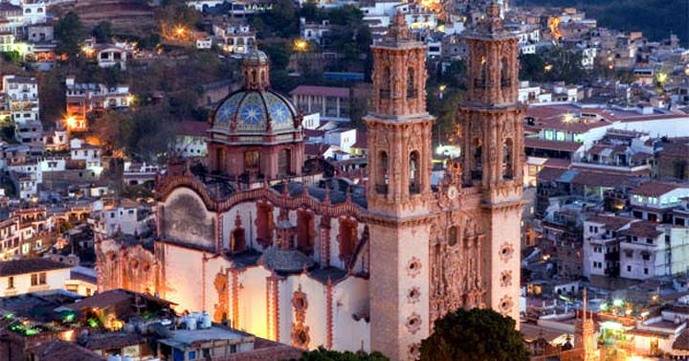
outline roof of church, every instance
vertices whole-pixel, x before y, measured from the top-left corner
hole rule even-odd
[[[292,102],[285,97],[271,90],[240,90],[227,97],[216,110],[210,132],[228,134],[248,135],[252,136],[273,133],[277,134],[299,131],[299,124],[294,120],[298,113]]]

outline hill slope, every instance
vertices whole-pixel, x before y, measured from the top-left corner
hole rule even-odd
[[[516,5],[537,6],[541,5],[550,6],[574,6],[587,12],[587,16],[597,19],[600,25],[626,31],[643,31],[651,40],[658,40],[669,37],[670,32],[678,35],[684,44],[689,43],[689,0],[513,0]]]

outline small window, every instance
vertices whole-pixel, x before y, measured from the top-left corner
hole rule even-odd
[[[7,288],[10,289],[14,289],[14,278],[15,277],[12,276],[8,277],[8,281]]]
[[[38,284],[38,274],[31,274],[31,286],[37,286]]]
[[[39,284],[41,285],[45,285],[47,283],[46,276],[46,272],[41,272],[39,275]]]

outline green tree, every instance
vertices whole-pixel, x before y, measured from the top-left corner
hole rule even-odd
[[[435,322],[433,334],[421,342],[421,361],[452,361],[456,360],[469,361],[527,361],[530,357],[520,334],[515,328],[515,322],[512,318],[501,315],[494,311],[486,309],[474,309],[467,311],[461,309],[451,313]]]
[[[81,49],[81,43],[85,36],[85,33],[83,25],[78,15],[74,12],[70,11],[61,18],[54,27],[54,32],[57,42],[56,53],[62,55],[67,55],[70,59],[74,59],[79,53]]]
[[[302,356],[300,360],[305,361],[388,361],[389,359],[378,352],[374,352],[369,354],[361,351],[355,353],[347,351],[346,352],[342,352],[327,350],[321,347],[318,349],[306,352]]]
[[[95,38],[98,43],[105,43],[109,42],[113,34],[112,25],[109,21],[101,21],[92,31],[91,33]]]

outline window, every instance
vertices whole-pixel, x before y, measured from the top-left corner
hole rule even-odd
[[[188,354],[188,360],[195,360],[196,358],[196,351],[189,351]]]
[[[646,241],[647,244],[653,244],[653,239],[651,238],[647,238]]]
[[[420,189],[419,170],[420,170],[419,163],[419,155],[418,151],[411,151],[409,158],[409,194],[416,194],[420,193]]]
[[[378,162],[377,166],[378,168],[377,172],[376,187],[376,192],[380,194],[388,194],[388,162],[389,162],[387,153],[384,151],[380,151],[378,155]]]
[[[383,70],[380,87],[380,95],[379,95],[381,99],[387,99],[391,97],[390,85],[391,79],[391,73],[390,68],[386,66]]]
[[[47,276],[45,272],[41,272],[40,274],[39,272],[39,284],[41,285],[45,285],[47,282],[46,278]]]
[[[14,278],[15,277],[12,276],[8,277],[7,289],[14,289]]]
[[[632,268],[629,264],[627,267],[627,272],[631,272],[632,270]]]
[[[410,67],[408,68],[407,85],[407,98],[413,98],[417,96],[416,83],[414,68]]]
[[[503,144],[503,160],[502,165],[503,179],[508,180],[513,179],[514,174],[513,163],[512,158],[513,160],[513,143],[511,139],[507,137]]]
[[[647,275],[649,274],[648,268],[644,268],[644,274]]]
[[[247,171],[252,171],[254,172],[259,170],[260,163],[260,159],[259,152],[257,151],[248,151],[244,153],[244,170]]]
[[[38,274],[31,274],[31,286],[37,286],[38,284]]]

